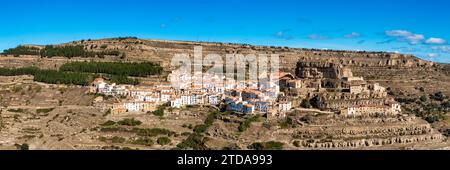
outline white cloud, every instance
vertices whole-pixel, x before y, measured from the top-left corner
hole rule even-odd
[[[384,33],[388,36],[397,37],[404,37],[412,35],[413,33],[410,32],[405,30],[389,30],[391,31],[387,31]]]
[[[312,34],[308,36],[309,39],[314,40],[325,40],[329,38],[329,37],[321,35],[316,34]]]
[[[443,53],[450,53],[450,46],[435,46],[431,47],[432,50]]]
[[[352,32],[352,33],[345,35],[344,36],[344,37],[349,39],[356,38],[360,36],[360,34],[356,32]]]
[[[290,33],[291,31],[291,29],[284,29],[286,30],[279,31],[274,34],[275,37],[278,38],[286,40],[290,40],[294,38],[292,34]]]
[[[391,49],[398,50],[405,53],[405,52],[408,53],[421,52],[422,50],[422,48],[418,47],[419,48],[415,47],[411,47],[407,46],[409,47],[395,47]]]
[[[276,33],[276,36],[283,36],[284,34],[284,32],[282,31],[280,31]]]
[[[445,44],[446,42],[447,41],[441,38],[437,38],[431,37],[432,38],[428,38],[425,42],[427,44]]]
[[[430,53],[426,55],[428,56],[426,57],[432,58],[439,57],[439,54],[435,53]]]
[[[408,43],[413,44],[413,45],[418,44],[423,40],[425,39],[424,35],[420,34],[413,34],[415,35],[406,36],[405,39]]]
[[[407,42],[410,44],[415,45],[421,43],[425,38],[426,37],[422,34],[415,34],[409,31],[403,30],[392,30],[388,31],[385,31],[386,36],[392,37],[396,37],[397,39],[397,41],[406,42]]]

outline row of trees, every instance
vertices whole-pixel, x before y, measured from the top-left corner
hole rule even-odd
[[[0,76],[9,76],[30,75],[34,75],[34,81],[36,81],[53,84],[67,84],[84,85],[88,85],[94,76],[93,74],[80,72],[74,72],[50,70],[42,70],[36,67],[26,67],[22,68],[0,68]],[[129,84],[136,85],[140,83],[140,80],[136,78],[130,78],[126,76],[122,75],[112,75],[108,77],[111,82],[118,84]]]
[[[26,67],[24,68],[15,68],[11,69],[7,68],[0,68],[0,76],[10,76],[27,75],[33,75],[40,70],[36,67]]]
[[[115,50],[111,50],[99,52],[89,51],[85,50],[83,46],[82,45],[68,46],[58,46],[48,45],[41,49],[35,47],[23,46],[19,46],[15,48],[4,50],[3,54],[8,55],[12,55],[16,56],[23,55],[39,55],[42,57],[54,57],[58,56],[70,58],[77,57],[97,57],[102,58],[106,55],[116,56],[120,56],[121,54],[119,51]]]
[[[130,78],[126,76],[120,75],[112,75],[110,80],[109,81],[113,83],[120,84],[125,84],[138,85],[141,81],[139,79],[135,78]]]
[[[3,54],[8,55],[12,55],[16,56],[23,55],[40,55],[40,49],[36,47],[22,46],[17,46],[16,48],[12,48],[4,50],[3,53]]]
[[[46,83],[55,84],[65,84],[84,85],[88,85],[91,80],[92,80],[92,76],[91,74],[72,72],[65,72],[53,70],[42,70],[38,68],[34,67],[27,67],[23,68],[14,68],[10,69],[6,68],[0,68],[0,75],[3,76],[8,76],[29,75],[33,75],[34,77],[34,81],[42,82]]]
[[[29,75],[33,75],[35,81],[43,82],[53,84],[67,84],[84,85],[88,85],[92,79],[93,75],[88,73],[73,72],[69,72],[52,70],[42,70],[36,67],[26,67],[24,68],[15,68],[11,69],[5,68],[0,68],[0,76],[8,76]],[[128,76],[116,75],[111,75],[110,81],[117,84],[129,84],[136,85],[140,83],[140,79],[130,78],[126,77]]]
[[[40,51],[40,55],[43,57],[50,57],[61,56],[70,58],[75,57],[94,57],[96,56],[95,52],[86,51],[83,46],[79,45],[75,46],[58,46],[47,45],[44,49]]]
[[[67,63],[60,67],[60,71],[54,70],[42,70],[36,67],[12,68],[13,69],[5,68],[0,68],[0,76],[34,75],[34,81],[36,81],[54,84],[65,84],[88,85],[94,76],[92,73],[101,73],[113,83],[120,84],[129,84],[136,85],[140,83],[140,79],[136,78],[130,78],[127,76],[138,76],[142,77],[144,76],[158,74],[162,72],[162,69],[159,65],[148,62],[144,63],[132,63],[110,62],[73,62],[71,63]]]
[[[149,75],[156,75],[162,73],[162,67],[156,64],[150,62],[138,63],[133,63],[111,62],[70,62],[72,63],[67,63],[61,66],[60,69],[62,71],[80,72],[93,73],[102,73],[114,75],[131,76],[143,77]]]
[[[95,56],[102,58],[106,55],[119,56],[120,52],[115,50],[109,51],[96,52],[90,51],[85,50],[83,46],[82,45],[70,46],[56,46],[48,45],[44,48],[40,52],[41,57],[52,57],[59,56],[71,58],[76,57],[97,57]]]
[[[34,81],[45,82],[45,83],[56,84],[66,84],[83,85],[87,85],[91,82],[92,78],[91,74],[72,72],[64,72],[53,70],[41,70],[34,74]]]

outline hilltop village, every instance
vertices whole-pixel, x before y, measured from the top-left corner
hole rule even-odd
[[[394,115],[401,114],[401,106],[387,95],[386,89],[377,83],[369,83],[361,77],[354,77],[350,69],[337,64],[313,62],[299,62],[295,75],[285,72],[271,73],[270,78],[264,84],[249,80],[226,83],[226,77],[208,73],[200,74],[187,74],[174,70],[168,79],[175,79],[179,80],[178,88],[174,88],[171,83],[167,82],[151,86],[141,86],[109,84],[102,78],[95,79],[88,92],[120,97],[120,101],[110,106],[111,114],[122,114],[127,112],[138,113],[153,112],[161,106],[166,106],[178,109],[184,107],[196,105],[208,105],[217,107],[224,111],[231,111],[243,114],[259,114],[271,118],[284,118],[288,112],[299,107],[299,103],[308,99],[318,110],[327,111],[346,116],[376,115],[374,114]]]
[[[21,46],[5,51],[0,58],[1,81],[0,90],[0,149],[93,149],[293,149],[448,149],[448,115],[450,99],[448,93],[448,75],[444,66],[418,59],[412,56],[389,53],[315,50],[214,43],[145,40],[132,38],[115,38],[100,40],[84,40],[53,46]],[[180,52],[191,53],[195,46],[200,46],[208,53],[226,54],[230,53],[243,54],[280,54],[280,72],[269,73],[266,78],[259,76],[258,80],[232,81],[220,74],[192,72],[187,73],[172,67],[169,59]]]

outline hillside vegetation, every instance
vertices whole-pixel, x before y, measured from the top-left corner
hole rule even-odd
[[[134,76],[139,77],[144,77],[148,75],[156,75],[161,73],[162,69],[159,65],[150,62],[138,63],[133,63],[111,62],[70,62],[72,63],[67,63],[61,66],[60,69],[62,71],[80,72],[93,73],[102,73],[116,75]]]
[[[70,62],[72,63],[67,63],[61,66],[60,70],[52,70],[42,69],[35,67],[11,68],[0,68],[0,76],[10,76],[29,75],[33,75],[35,81],[53,84],[63,84],[84,85],[88,85],[94,77],[102,76],[108,78],[111,82],[119,84],[131,84],[135,85],[140,83],[139,79],[135,78],[129,78],[129,76],[134,76],[143,77],[149,75],[157,75],[161,73],[162,69],[159,65],[150,62],[140,63],[104,62]],[[103,75],[96,75],[100,73]]]
[[[15,48],[11,48],[6,50],[4,50],[3,55],[12,55],[17,57],[21,55],[38,55],[42,57],[57,57],[57,56],[70,58],[77,57],[97,57],[102,58],[106,55],[114,56],[118,56],[122,54],[119,51],[115,50],[106,50],[99,52],[90,51],[83,49],[85,48],[81,45],[56,46],[50,45],[48,45],[41,49],[37,47],[25,46],[19,46]]]

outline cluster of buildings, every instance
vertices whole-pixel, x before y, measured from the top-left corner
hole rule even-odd
[[[356,105],[350,106],[344,109],[342,109],[340,113],[343,115],[350,116],[372,115],[379,114],[394,115],[402,113],[401,112],[401,107],[399,103],[393,102],[391,102],[387,104],[377,105]]]
[[[324,63],[302,62],[298,64],[295,76],[289,73],[279,72],[270,74],[267,78],[261,78],[257,81],[248,80],[242,81],[228,81],[225,76],[211,73],[198,73],[190,74],[180,71],[173,71],[168,78],[170,83],[163,83],[152,86],[140,86],[109,84],[101,78],[95,79],[91,87],[91,92],[107,95],[118,96],[122,101],[111,105],[111,114],[117,114],[128,112],[149,112],[157,110],[159,106],[164,105],[174,108],[180,108],[193,105],[210,105],[217,106],[225,110],[248,114],[265,114],[272,117],[284,117],[287,112],[291,111],[294,107],[293,101],[316,97],[316,105],[317,109],[339,113],[346,116],[351,116],[382,113],[387,114],[401,114],[401,106],[387,95],[386,89],[376,83],[369,83],[361,77],[354,77],[350,69],[331,63]],[[299,93],[297,98],[291,96],[292,91]],[[289,91],[289,95],[284,94]]]
[[[127,85],[118,85],[114,83],[109,84],[102,78],[96,78],[92,83],[90,87],[90,93],[102,94],[109,96],[114,96],[125,99],[125,101],[114,103],[111,107],[111,114],[117,114],[126,112],[141,111],[143,112],[154,111],[161,105],[165,102],[169,101],[168,98],[170,97],[168,92],[164,89],[166,89],[162,84],[159,88],[160,90],[156,91],[154,87],[146,87]]]
[[[118,114],[128,112],[149,112],[157,110],[159,106],[166,105],[175,108],[180,108],[193,105],[207,105],[220,106],[226,110],[248,114],[263,113],[269,113],[276,116],[279,112],[288,112],[292,107],[291,101],[277,101],[280,94],[279,87],[276,83],[268,81],[264,84],[253,81],[235,81],[231,83],[224,82],[226,76],[219,76],[215,74],[204,73],[202,74],[186,74],[175,71],[168,76],[172,83],[164,83],[152,86],[140,86],[109,84],[102,78],[95,79],[91,85],[90,92],[100,94],[115,96],[124,99],[123,101],[113,104],[111,108],[111,114]]]

